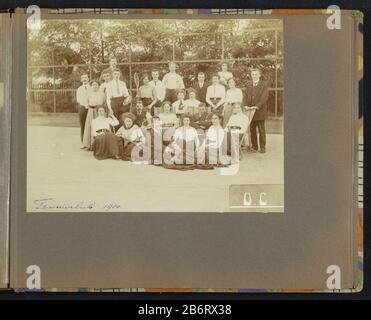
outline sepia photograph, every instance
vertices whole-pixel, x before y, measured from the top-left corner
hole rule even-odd
[[[239,212],[284,213],[284,121],[283,80],[284,74],[283,23],[282,19],[250,19],[235,16],[219,18],[157,18],[149,17],[117,19],[43,19],[38,27],[29,27],[27,37],[27,212]]]

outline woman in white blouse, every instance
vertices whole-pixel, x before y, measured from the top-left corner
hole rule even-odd
[[[235,104],[238,103],[242,104],[243,98],[242,90],[238,88],[236,88],[236,83],[234,79],[230,78],[227,83],[229,88],[226,93],[226,95],[223,112],[223,127],[225,127],[228,122],[230,117],[231,117],[233,109]]]
[[[178,125],[178,120],[175,113],[172,110],[172,106],[170,102],[171,101],[165,101],[162,106],[162,111],[159,115],[162,125],[163,128],[170,128],[177,127]]]
[[[218,166],[223,165],[228,163],[229,159],[227,155],[227,134],[225,129],[221,126],[222,116],[218,113],[213,113],[211,119],[212,124],[209,128],[206,134],[205,140],[200,148],[199,157],[199,165],[214,166]]]
[[[118,126],[119,122],[112,112],[107,118],[105,114],[105,110],[103,106],[97,108],[97,117],[93,119],[91,124],[93,140],[92,147],[93,152],[96,159],[101,160],[111,158],[120,159],[122,158],[123,148],[121,141],[112,131],[112,127]]]
[[[136,146],[144,148],[145,138],[140,128],[134,123],[135,119],[135,114],[128,112],[122,115],[122,120],[123,124],[117,132],[116,135],[122,139],[123,147],[123,155],[122,159],[126,161],[133,161],[140,160],[132,158],[132,151]],[[143,150],[136,155],[141,157],[143,154]]]
[[[87,97],[88,105],[88,111],[86,119],[83,140],[83,145],[87,150],[91,150],[92,136],[92,132],[91,127],[92,121],[97,115],[97,108],[104,105],[105,97],[104,93],[99,90],[99,84],[96,80],[91,82],[92,91],[90,91]]]
[[[221,71],[218,72],[218,73],[220,79],[220,83],[226,86],[227,86],[227,83],[230,78],[233,78],[233,74],[232,73],[228,71],[228,64],[225,62],[224,61],[221,65]]]
[[[182,126],[176,129],[174,134],[172,143],[166,147],[164,154],[164,167],[169,168],[176,169],[178,165],[185,169],[189,166],[195,167],[197,159],[196,155],[200,144],[198,136],[196,129],[191,126],[191,116],[186,114],[181,119]]]
[[[170,143],[175,130],[178,126],[179,121],[176,115],[172,110],[172,105],[170,101],[164,101],[162,105],[162,111],[159,115],[159,116],[163,130],[163,141],[166,145]]]

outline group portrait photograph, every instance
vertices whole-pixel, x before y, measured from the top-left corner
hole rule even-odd
[[[71,210],[87,212],[243,212],[248,204],[241,195],[241,206],[231,206],[237,194],[271,185],[283,190],[284,179],[283,90],[283,22],[279,19],[226,18],[205,19],[156,19],[152,18],[130,19],[42,19],[40,28],[27,30],[27,210],[31,212],[67,211]],[[283,203],[283,191],[274,197],[281,197]]]

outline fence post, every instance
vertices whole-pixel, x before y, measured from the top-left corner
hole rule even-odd
[[[278,39],[277,30],[273,31],[275,32],[275,116],[277,119],[278,115],[278,71],[277,67],[278,59]]]
[[[129,88],[131,96],[131,100],[130,104],[131,106],[131,110],[129,111],[132,111],[134,103],[133,104],[134,97],[132,85],[132,52],[131,41],[129,44]]]
[[[54,46],[53,44],[52,55],[52,68],[53,86],[53,113],[56,113],[56,93],[55,76],[55,59]]]
[[[105,57],[104,56],[104,48],[103,33],[103,23],[101,19],[100,21],[100,34],[101,46],[102,58],[101,63],[104,64]]]
[[[221,33],[221,44],[222,48],[221,59],[224,59],[224,53],[225,49],[224,44],[224,33]]]
[[[91,47],[92,47],[90,43],[89,45],[89,78],[91,82],[92,78],[92,60]]]
[[[172,47],[172,61],[175,61],[175,39],[173,36]]]

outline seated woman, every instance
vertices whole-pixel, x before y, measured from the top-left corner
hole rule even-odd
[[[122,139],[123,149],[122,159],[126,161],[139,160],[132,158],[132,151],[134,147],[144,145],[145,141],[145,138],[141,129],[135,124],[134,125],[135,117],[133,113],[127,112],[122,115],[122,120],[123,124],[121,128],[117,131],[116,135]]]
[[[110,158],[121,159],[123,151],[121,140],[112,132],[112,127],[118,125],[119,121],[115,117],[111,111],[110,117],[106,117],[104,107],[98,107],[97,112],[98,114],[96,118],[92,120],[92,134],[93,138],[92,149],[95,159],[102,160]]]
[[[204,168],[209,168],[209,166],[224,166],[228,164],[230,157],[227,156],[227,138],[226,140],[227,135],[226,130],[221,126],[222,116],[218,113],[213,113],[211,118],[212,124],[207,131],[205,139],[203,143],[200,147],[198,161],[198,168],[202,169]]]
[[[162,166],[162,156],[164,147],[162,133],[163,130],[161,125],[161,121],[159,116],[155,115],[149,120],[150,124],[145,131],[145,139],[146,151],[150,150],[150,154],[146,154],[146,160],[152,164]]]
[[[182,126],[176,129],[174,134],[172,143],[165,148],[163,165],[165,168],[172,169],[187,170],[196,168],[197,158],[197,153],[199,146],[199,141],[198,134],[195,128],[191,127],[191,116],[186,114],[182,116],[181,120]]]
[[[170,102],[171,101],[165,101],[162,106],[162,111],[159,115],[163,130],[164,139],[163,139],[166,144],[170,143],[172,137],[175,131],[175,130],[178,126],[179,121],[176,115],[172,110],[172,106]]]
[[[83,145],[87,150],[91,150],[92,138],[92,120],[97,117],[97,111],[98,107],[104,106],[105,101],[105,97],[104,93],[99,90],[99,85],[98,81],[92,81],[91,83],[92,91],[89,93],[87,98],[89,107],[86,119],[83,140]]]
[[[144,74],[142,78],[143,84],[143,85],[138,88],[138,92],[137,97],[141,100],[146,111],[149,111],[152,116],[154,115],[154,105],[156,104],[157,100],[156,92],[155,87],[150,84],[149,80],[149,76],[148,74]]]
[[[227,83],[229,88],[226,93],[226,96],[223,111],[223,127],[226,127],[227,124],[233,112],[232,113],[235,104],[237,103],[242,104],[243,98],[242,90],[238,88],[236,88],[236,83],[234,79],[230,78]]]
[[[170,102],[171,101],[165,101],[162,106],[162,111],[159,115],[162,125],[163,128],[171,128],[175,127],[175,129],[178,125],[178,120],[175,113],[172,110],[172,106]]]
[[[233,146],[234,150],[238,150],[238,145],[241,140],[246,132],[248,132],[250,121],[249,117],[242,112],[241,103],[235,103],[232,112],[233,112],[225,128],[228,132],[228,155],[232,154],[231,153],[232,143],[234,140]],[[232,140],[232,131],[236,135],[236,139]],[[238,140],[237,138],[238,135]]]

